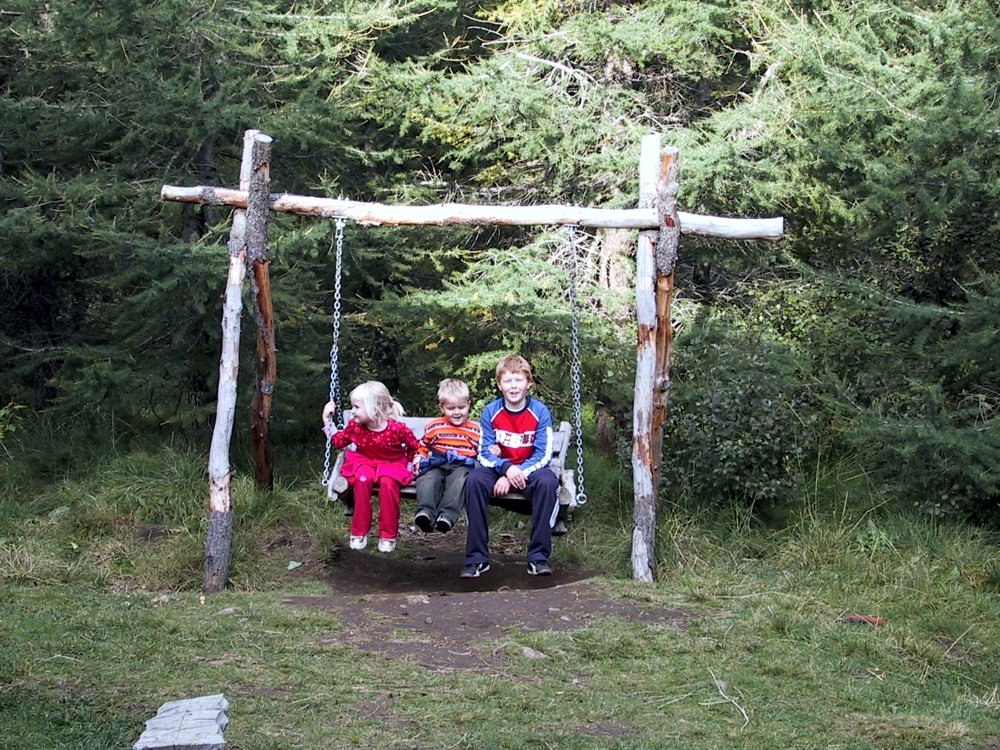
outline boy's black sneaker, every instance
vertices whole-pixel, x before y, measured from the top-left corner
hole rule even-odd
[[[529,561],[527,565],[527,571],[529,575],[538,576],[547,576],[552,574],[552,567],[547,561],[542,560],[538,561]]]
[[[450,532],[452,529],[454,524],[448,519],[444,516],[440,516],[437,520],[435,524],[435,528],[438,532],[445,533]]]
[[[464,566],[460,574],[460,578],[475,578],[479,577],[490,569],[490,562],[483,562],[481,563],[471,563]]]
[[[423,532],[428,533],[433,530],[433,523],[430,515],[425,511],[419,511],[416,515],[414,521],[415,525]]]

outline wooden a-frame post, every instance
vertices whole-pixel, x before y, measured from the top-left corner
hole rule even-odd
[[[201,186],[192,187],[162,186],[160,198],[170,201],[236,207],[230,241],[230,269],[223,308],[223,350],[220,365],[219,404],[209,461],[210,495],[210,525],[206,543],[205,592],[217,592],[225,586],[232,526],[228,453],[234,415],[242,284],[248,251],[254,261],[255,301],[258,336],[258,378],[253,407],[258,481],[273,474],[268,423],[275,376],[275,347],[267,266],[267,210],[350,220],[367,225],[447,225],[451,224],[554,225],[638,229],[636,285],[637,357],[633,419],[633,476],[635,501],[632,561],[634,579],[651,582],[655,577],[656,502],[662,456],[662,431],[667,412],[670,383],[669,370],[672,346],[671,306],[679,238],[683,233],[737,239],[781,239],[784,219],[734,219],[686,213],[676,210],[678,153],[673,147],[661,151],[659,134],[644,137],[640,158],[640,200],[638,209],[597,209],[563,205],[513,206],[451,204],[400,206],[267,192],[271,139],[257,131],[247,131],[239,190]]]
[[[268,244],[268,213],[267,198],[270,194],[270,146],[268,142],[267,158],[255,165],[251,190],[258,189],[259,197],[248,204],[247,219],[248,226],[247,251],[251,266],[252,295],[257,343],[257,365],[255,389],[251,404],[251,430],[255,459],[255,483],[258,488],[269,490],[273,488],[274,476],[273,446],[270,432],[272,399],[276,377],[276,348],[270,276],[270,256]]]
[[[240,174],[240,186],[247,196],[244,208],[235,210],[229,242],[229,271],[223,300],[222,341],[216,415],[209,455],[209,522],[205,545],[205,560],[203,590],[207,593],[216,593],[225,588],[229,569],[233,516],[230,487],[232,472],[229,460],[229,451],[235,412],[239,359],[240,321],[242,310],[242,292],[248,254],[257,261],[266,245],[269,191],[269,170],[271,138],[255,130],[247,130],[244,136],[244,146]]]
[[[678,152],[673,148],[660,151],[660,135],[653,134],[643,138],[640,159],[640,208],[656,208],[659,228],[640,230],[636,250],[636,293],[637,349],[633,415],[633,454],[634,516],[632,555],[633,579],[651,582],[655,577],[656,504],[662,456],[663,425],[666,418],[670,383],[669,368],[673,340],[670,310],[673,295],[674,271],[681,228],[676,209]]]

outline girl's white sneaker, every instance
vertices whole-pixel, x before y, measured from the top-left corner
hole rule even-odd
[[[383,553],[390,553],[394,551],[396,547],[396,539],[388,539],[384,538],[379,540],[378,545],[378,550]]]
[[[355,550],[362,550],[367,546],[368,538],[367,536],[355,536],[351,535],[349,543],[350,549]]]

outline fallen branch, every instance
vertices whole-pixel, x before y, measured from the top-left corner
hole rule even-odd
[[[723,702],[727,702],[736,707],[745,720],[741,730],[746,728],[749,724],[749,718],[747,713],[735,698],[729,695],[724,691],[727,686],[725,682],[718,679],[712,670],[709,671],[713,679],[713,683],[723,700]],[[707,702],[700,705],[712,705],[714,702]]]

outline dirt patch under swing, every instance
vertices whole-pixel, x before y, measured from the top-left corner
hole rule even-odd
[[[344,630],[323,639],[330,644],[346,644],[392,659],[408,659],[434,670],[477,669],[488,670],[499,665],[511,649],[530,658],[545,658],[544,654],[503,641],[510,629],[525,631],[564,631],[584,629],[603,619],[616,618],[681,629],[693,616],[685,611],[648,607],[614,598],[590,580],[601,572],[559,565],[557,545],[571,543],[568,539],[557,541],[553,576],[527,576],[524,554],[528,530],[493,535],[491,542],[491,569],[475,580],[458,577],[464,561],[465,530],[462,524],[450,534],[424,534],[411,527],[402,527],[396,552],[383,555],[372,547],[358,553],[338,546],[328,558],[318,575],[332,587],[330,596],[299,596],[286,599],[287,603],[331,612],[344,624]]]

